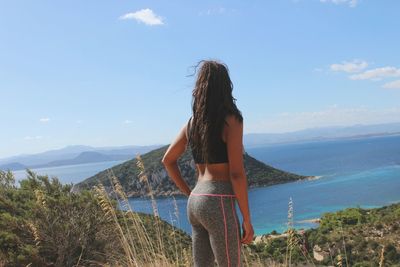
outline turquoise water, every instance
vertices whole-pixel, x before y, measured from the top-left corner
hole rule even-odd
[[[286,228],[288,204],[290,196],[294,202],[294,224],[296,228],[309,228],[317,225],[301,221],[320,217],[325,212],[331,212],[350,207],[372,208],[400,202],[400,136],[387,136],[348,140],[325,141],[296,144],[276,145],[259,148],[247,149],[248,154],[270,165],[284,170],[306,175],[320,176],[320,179],[283,184],[269,187],[249,189],[249,204],[254,230],[257,235],[270,232],[274,229],[281,233]],[[174,215],[174,204],[172,198],[157,198],[160,216],[165,220],[178,226],[190,234],[192,229],[186,217],[186,197],[177,198],[179,214],[179,220]],[[151,203],[145,199],[129,199],[131,203],[137,211],[152,213]]]
[[[316,180],[312,180],[290,183],[267,187],[249,189],[249,204],[254,230],[257,235],[270,232],[274,230],[281,232],[286,229],[288,203],[291,196],[293,201],[294,213],[294,227],[299,228],[309,228],[317,225],[300,221],[319,217],[325,212],[335,211],[349,207],[377,207],[393,203],[400,202],[400,165],[377,168],[360,172],[349,172],[344,174],[323,176]],[[157,198],[157,204],[160,216],[165,220],[177,226],[191,234],[191,228],[186,217],[186,197],[180,197],[175,200],[178,206],[179,218],[175,215],[173,198]],[[136,211],[152,213],[151,201],[144,199],[130,199],[130,203]],[[236,211],[239,212],[238,205]]]

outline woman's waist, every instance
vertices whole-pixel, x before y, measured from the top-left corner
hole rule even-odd
[[[217,196],[235,197],[235,196],[231,182],[229,181],[214,179],[210,180],[198,180],[196,184],[191,193],[193,195],[215,196]]]
[[[213,164],[196,164],[197,174],[197,181],[206,180],[219,180],[230,181],[230,174],[229,165],[224,163],[217,163]]]

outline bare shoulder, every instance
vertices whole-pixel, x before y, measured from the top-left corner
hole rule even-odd
[[[225,118],[226,121],[229,127],[229,128],[236,129],[234,128],[239,128],[243,127],[243,121],[238,118],[238,117],[233,114],[228,114]]]

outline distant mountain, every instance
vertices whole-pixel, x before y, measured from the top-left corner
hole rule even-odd
[[[92,162],[110,161],[119,160],[127,160],[133,158],[138,153],[142,154],[152,150],[161,146],[162,145],[138,146],[105,147],[94,147],[77,145],[79,146],[68,146],[62,149],[52,150],[37,154],[16,156],[2,159],[0,161],[0,170],[19,170],[27,168],[32,168],[51,167],[76,164],[80,164]]]
[[[81,153],[76,157],[72,159],[62,160],[53,161],[46,164],[40,165],[32,166],[32,168],[53,167],[55,166],[72,165],[88,163],[100,162],[111,161],[120,160],[124,160],[132,158],[136,155],[105,155],[101,153],[97,152],[89,151],[87,152],[83,152]]]
[[[138,160],[135,158],[101,172],[75,185],[74,190],[78,191],[84,188],[90,188],[100,182],[104,184],[106,188],[110,189],[110,172],[112,172],[120,181],[125,191],[131,197],[139,197],[148,195],[148,189],[144,183],[138,180],[139,170],[136,164]],[[154,195],[159,196],[181,195],[182,194],[168,175],[161,161],[169,145],[167,145],[142,155],[142,159],[145,167],[147,176]],[[261,162],[250,156],[246,152],[243,156],[249,188],[254,187],[265,186],[289,182],[311,178],[310,176],[304,176],[291,173],[276,169]],[[195,165],[189,148],[187,149],[178,161],[179,168],[184,178],[190,187],[193,188],[196,182],[196,176]]]
[[[50,150],[42,153],[27,155],[21,155],[0,159],[0,169],[5,170],[9,169],[14,170],[18,170],[26,168],[32,168],[65,165],[114,160],[126,160],[130,159],[138,153],[142,154],[163,146],[159,144],[160,145],[140,146],[100,147],[95,147],[80,145],[67,146],[61,149]],[[351,138],[360,138],[368,136],[378,136],[385,135],[400,134],[400,123],[389,123],[385,124],[344,126],[317,128],[314,128],[291,132],[281,133],[255,133],[245,134],[243,138],[243,143],[246,148],[250,148],[282,143],[296,143],[312,141]],[[80,154],[85,152],[95,152],[102,155],[88,154],[87,157],[92,157],[92,159],[84,158],[87,156],[79,157]]]
[[[28,166],[43,164],[47,163],[51,161],[65,159],[70,159],[76,156],[85,151],[92,151],[96,148],[89,146],[75,145],[73,146],[69,146],[59,149],[51,150],[36,154],[27,154],[21,155],[0,159],[0,164],[4,164],[12,162],[18,162],[21,164]]]
[[[388,124],[365,125],[343,126],[316,128],[312,128],[298,131],[283,133],[255,133],[245,134],[243,138],[244,140],[244,146],[248,148],[280,143],[290,143],[310,141],[327,140],[347,138],[359,138],[369,136],[375,136],[396,134],[400,134],[400,123],[386,123]]]
[[[1,165],[0,166],[0,170],[18,170],[25,169],[26,167],[26,166],[17,162],[12,162],[10,163],[5,164]]]

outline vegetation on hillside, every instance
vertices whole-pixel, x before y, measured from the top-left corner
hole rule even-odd
[[[299,231],[292,229],[280,235],[276,233],[262,236],[259,242],[255,242],[250,247],[254,255],[262,260],[268,260],[272,259],[278,262],[285,263],[286,261],[288,246],[291,250],[291,263],[306,264],[309,266],[349,266],[366,267],[383,266],[400,267],[400,203],[373,209],[351,208],[332,213],[325,213],[320,220],[320,224],[318,228]]]
[[[117,209],[116,201],[109,198],[100,185],[93,191],[82,191],[77,194],[71,192],[71,185],[63,185],[55,178],[50,179],[46,176],[39,176],[28,170],[26,179],[20,181],[20,186],[16,187],[14,178],[11,172],[0,172],[0,266],[58,266],[62,267],[75,266],[142,266],[141,262],[151,263],[157,261],[183,265],[186,258],[190,258],[190,237],[184,232],[153,216],[132,211],[124,212]]]

